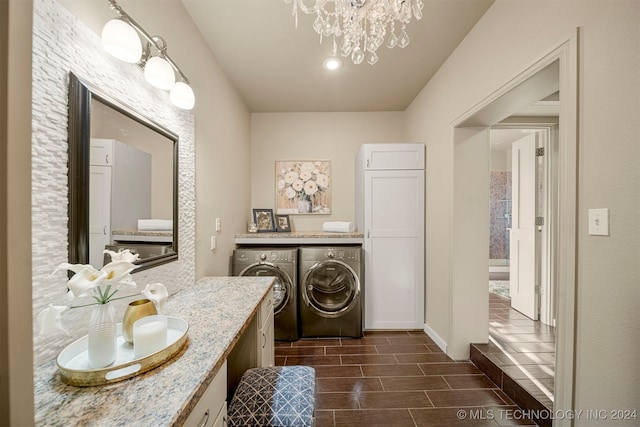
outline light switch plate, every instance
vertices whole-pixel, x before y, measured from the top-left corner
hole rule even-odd
[[[603,208],[601,209],[588,209],[589,235],[609,236],[609,208]]]
[[[216,218],[215,221],[215,231],[219,232],[220,230],[221,232],[221,220],[220,218]]]

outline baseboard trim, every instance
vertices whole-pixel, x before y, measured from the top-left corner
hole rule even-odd
[[[436,333],[425,323],[424,326],[424,331],[438,346],[446,355],[447,352],[447,345],[445,341]]]

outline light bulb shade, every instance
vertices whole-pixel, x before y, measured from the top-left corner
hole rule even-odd
[[[191,87],[187,84],[183,82],[177,82],[173,87],[170,93],[170,99],[174,105],[182,109],[190,110],[194,107],[195,103],[195,98],[194,93]]]
[[[144,74],[145,78],[151,85],[164,90],[169,90],[175,85],[175,74],[172,66],[165,59],[156,56],[149,59],[146,63],[144,69]]]
[[[139,62],[142,54],[142,46],[137,31],[127,23],[120,19],[116,18],[107,22],[103,28],[102,33],[102,43],[106,51],[116,58],[129,63],[135,63]]]

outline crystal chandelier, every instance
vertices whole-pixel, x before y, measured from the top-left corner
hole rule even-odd
[[[413,16],[419,21],[422,17],[422,11],[424,4],[422,0],[313,0],[313,6],[305,4],[305,0],[283,0],[287,3],[293,3],[293,12],[296,28],[298,21],[298,9],[307,14],[315,14],[316,18],[312,27],[320,36],[321,43],[324,36],[333,39],[333,56],[337,54],[339,42],[341,55],[350,57],[355,64],[361,64],[366,57],[368,63],[372,65],[378,61],[377,49],[386,41],[387,48],[393,48],[397,46],[404,48],[409,44],[410,39],[406,31],[406,26]]]

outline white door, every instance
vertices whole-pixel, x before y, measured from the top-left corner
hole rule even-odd
[[[423,329],[424,322],[424,170],[387,170],[385,171],[366,171],[364,179],[365,269],[365,329]]]
[[[536,293],[537,274],[536,261],[536,177],[537,169],[536,146],[536,134],[531,134],[513,143],[512,150],[512,227],[510,233],[510,287],[511,307],[534,320],[538,319],[538,297]]]
[[[103,265],[103,253],[105,246],[111,243],[111,166],[90,166],[90,191],[89,222],[89,263],[96,268],[101,268]]]

